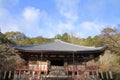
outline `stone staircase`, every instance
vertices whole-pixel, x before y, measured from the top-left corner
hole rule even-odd
[[[50,70],[48,71],[50,71],[48,75],[46,77],[48,78],[45,80],[68,80],[68,78],[69,78],[65,72],[64,66],[51,66]]]
[[[63,66],[51,66],[51,67],[49,75],[60,76],[65,76],[65,74],[66,76],[65,71]]]

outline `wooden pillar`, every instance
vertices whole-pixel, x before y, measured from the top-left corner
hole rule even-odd
[[[67,71],[68,69],[67,73],[68,79],[69,80],[69,72],[68,74],[69,70],[69,66],[68,68],[69,62],[68,57],[67,59]]]
[[[23,71],[23,78],[26,79],[26,71]]]
[[[113,79],[113,76],[111,71],[109,71],[110,79]]]
[[[100,73],[101,75],[102,80],[104,78],[103,75],[102,70]]]
[[[30,71],[28,69],[27,76],[27,80],[30,80]]]
[[[48,74],[49,68],[49,61],[47,59],[47,67],[46,76]]]
[[[10,80],[11,76],[12,71],[9,71],[8,79],[9,78]]]
[[[32,79],[34,80],[35,75],[35,71],[33,69],[32,74]]]
[[[109,79],[108,72],[106,70],[106,78]]]
[[[37,71],[37,79],[35,80],[40,80],[40,71]]]
[[[17,78],[17,71],[15,69],[14,74],[13,80],[16,80]]]
[[[68,75],[68,65],[66,60],[64,63],[65,70],[67,75]]]
[[[78,69],[78,56],[76,52],[76,68],[77,74],[77,78],[80,78],[80,75]]]
[[[21,79],[21,70],[19,70],[19,79]]]
[[[92,69],[92,74],[93,80],[95,77],[95,75],[93,70]]]
[[[41,56],[40,67],[40,74],[39,72],[40,76],[40,80],[41,80],[41,76],[42,66],[42,61],[43,53],[41,51]]]
[[[39,74],[38,76],[39,66],[39,55],[40,54],[36,55],[37,59],[37,64],[36,75],[36,80],[39,80]]]
[[[4,71],[4,78],[3,79],[7,78],[6,77],[6,75],[7,71]]]
[[[74,58],[75,60],[74,56],[75,56],[73,51],[73,67],[72,76],[72,80],[75,80],[75,61]]]
[[[100,71],[96,70],[96,75],[98,79],[99,76],[99,72]]]

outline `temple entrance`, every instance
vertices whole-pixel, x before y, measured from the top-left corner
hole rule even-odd
[[[64,60],[51,60],[51,65],[58,66],[64,66]]]
[[[46,77],[49,79],[47,80],[68,80],[68,77],[65,72],[64,64],[64,60],[49,60],[51,61],[51,65],[48,75],[50,76]],[[53,77],[53,75],[54,75],[54,76]]]

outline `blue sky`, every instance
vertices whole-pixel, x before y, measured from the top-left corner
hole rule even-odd
[[[120,23],[120,4],[119,6],[120,0],[0,0],[0,26],[3,33],[11,31],[19,31],[25,33],[25,35],[29,36],[30,37],[42,36],[45,37],[53,37],[57,34],[62,34],[65,32],[67,32],[74,35],[78,37],[85,38],[89,36],[92,36],[99,35],[102,29],[109,26],[113,27]]]

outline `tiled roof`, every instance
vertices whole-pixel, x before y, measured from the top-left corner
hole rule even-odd
[[[105,46],[99,47],[95,48],[97,47],[91,47],[81,46],[73,44],[72,44],[58,40],[55,40],[55,41],[47,43],[37,45],[25,46],[15,46],[15,48],[23,50],[27,50],[40,51],[94,51],[99,50],[97,51],[101,50],[99,51],[104,50],[105,50]]]

